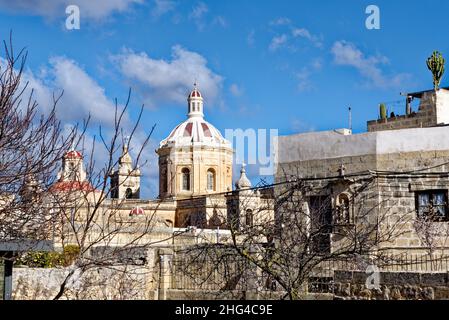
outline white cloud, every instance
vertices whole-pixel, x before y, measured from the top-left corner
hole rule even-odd
[[[199,2],[192,10],[192,11],[190,14],[190,18],[195,19],[200,19],[204,16],[203,15],[207,13],[209,9],[208,8],[206,4],[202,2]]]
[[[176,6],[176,4],[174,1],[170,0],[154,0],[154,5],[155,5],[152,11],[152,15],[156,17],[162,16],[163,15],[169,12],[174,10]]]
[[[224,17],[220,16],[216,16],[213,20],[213,24],[219,25],[220,26],[224,28],[226,28],[228,26],[228,22],[227,21]]]
[[[207,13],[209,10],[206,4],[202,2],[200,2],[194,7],[189,15],[189,19],[193,20],[200,31],[204,30],[205,26],[204,17]]]
[[[116,12],[123,12],[129,10],[132,5],[136,4],[140,4],[144,2],[144,0],[109,0],[105,1],[85,0],[32,0],[34,1],[26,0],[0,0],[0,9],[3,9],[22,14],[29,15],[36,15],[53,18],[56,17],[66,17],[65,8],[70,5],[75,5],[79,6],[82,19],[85,18],[89,18],[95,20],[101,20]]]
[[[314,59],[311,64],[311,67],[316,70],[318,70],[322,69],[323,65],[321,59],[317,58],[319,59]]]
[[[305,66],[302,70],[296,73],[296,77],[298,81],[298,83],[297,87],[300,92],[307,91],[313,88],[313,86],[310,80],[311,73],[309,69],[306,67]]]
[[[219,75],[215,74],[207,65],[207,60],[199,54],[185,49],[178,45],[172,47],[172,57],[171,61],[151,58],[145,53],[135,53],[126,49],[122,54],[113,56],[112,59],[118,66],[121,72],[130,82],[132,87],[136,87],[146,100],[146,104],[153,108],[156,103],[170,102],[184,103],[189,89],[191,89],[196,78],[197,81],[205,99],[206,105],[213,102],[219,96],[222,86],[223,78]]]
[[[64,94],[61,103],[64,110],[61,114],[63,120],[79,119],[81,117],[85,117],[90,113],[92,120],[112,125],[114,117],[114,104],[106,97],[105,90],[80,67],[75,61],[61,57],[56,57],[49,60],[52,67],[51,72],[53,76],[54,87],[59,88],[64,90]]]
[[[296,51],[296,45],[293,41],[299,38],[305,39],[312,43],[316,47],[320,49],[323,45],[322,41],[320,37],[311,33],[308,29],[304,28],[300,28],[296,27],[292,21],[287,18],[283,17],[277,19],[270,22],[270,26],[273,26],[276,31],[276,35],[272,39],[269,48],[272,52],[282,47],[286,47],[293,51]]]
[[[45,113],[49,112],[53,105],[53,96],[59,96],[60,92],[64,92],[57,106],[56,110],[58,118],[63,121],[76,121],[81,122],[90,115],[92,123],[101,124],[105,126],[112,126],[114,119],[115,104],[106,96],[104,89],[92,78],[73,60],[58,56],[50,59],[49,65],[43,68],[39,74],[35,74],[30,70],[25,71],[23,75],[24,83],[28,82],[27,90],[24,94],[29,94],[30,90],[34,90],[34,97],[39,105],[39,110]],[[127,121],[128,117],[124,120]]]
[[[34,73],[30,70],[25,70],[22,76],[22,89],[27,82],[27,87],[22,97],[26,104],[28,96],[33,89],[33,97],[38,104],[38,111],[47,115],[53,105],[53,95],[58,96],[63,89],[64,93],[56,108],[57,117],[62,123],[63,134],[67,135],[76,123],[81,123],[91,113],[91,121],[89,130],[84,134],[82,142],[76,147],[86,155],[85,166],[88,161],[94,145],[94,134],[96,140],[94,152],[94,158],[96,170],[101,170],[103,165],[108,161],[108,153],[98,136],[97,125],[101,123],[106,142],[111,138],[115,107],[114,102],[108,98],[104,89],[75,61],[64,57],[57,56],[50,59],[49,63],[38,72]],[[148,197],[157,196],[158,188],[158,163],[157,156],[154,151],[159,145],[154,139],[150,139],[147,145],[143,150],[140,158],[141,170],[146,179],[141,182],[143,196]],[[140,123],[131,141],[131,154],[135,161],[138,152],[142,146],[153,123]],[[130,119],[129,108],[124,116],[122,127],[124,135],[131,134],[134,124]],[[121,151],[114,155],[114,159],[118,159]],[[4,59],[0,58],[0,66],[5,64]],[[22,103],[22,108],[26,107]]]
[[[280,17],[270,22],[270,25],[276,26],[283,25],[289,25],[291,24],[291,20],[288,18],[284,17]]]
[[[312,82],[310,78],[311,78],[313,74],[322,69],[322,61],[319,59],[314,59],[310,64],[304,67],[298,72],[295,75],[298,81],[297,89],[301,92],[308,91],[314,89],[315,89],[315,87]]]
[[[322,47],[322,42],[321,42],[319,37],[310,33],[310,31],[304,28],[293,28],[292,31],[292,35],[294,38],[301,37],[306,39],[310,41],[317,47]]]
[[[276,51],[287,43],[288,37],[286,34],[284,34],[277,36],[273,37],[269,46],[269,50],[272,51]]]
[[[255,43],[255,30],[251,30],[248,35],[247,38],[247,42],[250,47],[253,47]]]
[[[353,44],[344,40],[340,41],[336,41],[331,50],[334,57],[334,62],[338,65],[349,66],[353,67],[372,85],[383,88],[392,86],[395,87],[401,86],[403,82],[409,79],[410,75],[408,74],[386,75],[380,66],[383,65],[388,64],[389,60],[385,57],[380,55],[376,56],[365,56],[362,51]]]
[[[241,96],[243,93],[243,89],[238,86],[238,85],[234,83],[232,84],[231,85],[229,89],[232,95],[236,97]]]
[[[293,118],[293,119],[291,122],[291,129],[298,133],[311,132],[315,131],[315,127],[312,125],[301,120],[297,118]]]

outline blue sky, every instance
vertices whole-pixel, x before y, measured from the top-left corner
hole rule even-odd
[[[347,107],[352,106],[354,132],[365,132],[366,120],[378,118],[378,103],[385,102],[395,113],[402,113],[405,106],[399,93],[432,88],[432,78],[424,61],[435,49],[449,55],[448,19],[449,2],[445,1],[363,1],[359,0],[333,1],[289,1],[223,0],[219,1],[135,0],[91,1],[83,0],[20,0],[16,1],[0,0],[0,35],[5,40],[12,29],[15,47],[26,47],[29,51],[27,77],[36,89],[38,99],[44,109],[51,91],[64,89],[66,94],[61,106],[61,118],[68,122],[84,118],[89,111],[98,123],[107,126],[111,120],[109,111],[115,97],[123,101],[130,86],[133,90],[132,107],[128,117],[132,119],[141,103],[146,104],[143,132],[157,122],[157,128],[153,136],[153,145],[149,147],[144,194],[149,197],[156,195],[157,167],[154,148],[177,124],[185,119],[186,107],[185,96],[196,78],[206,99],[206,119],[223,132],[228,128],[276,128],[281,135],[314,130],[324,130],[347,127]],[[81,25],[80,30],[67,30],[65,7],[70,4],[80,5]],[[372,3],[380,8],[380,30],[367,30],[365,8]],[[442,85],[449,85],[447,76]],[[257,179],[254,169],[252,178]]]

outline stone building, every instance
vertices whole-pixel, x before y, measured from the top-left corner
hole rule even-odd
[[[123,150],[122,154],[119,159],[118,165],[118,169],[112,174],[111,179],[111,198],[118,199],[140,199],[140,179],[141,173],[139,168],[134,168],[131,157],[128,152],[128,143],[126,140],[123,144]]]
[[[275,181],[282,182],[294,177],[306,180],[312,190],[308,196],[308,203],[312,216],[317,202],[329,201],[326,217],[332,225],[327,239],[329,251],[337,248],[340,239],[334,232],[339,225],[349,225],[355,223],[360,212],[356,209],[364,196],[364,206],[369,208],[374,219],[383,216],[380,228],[395,227],[399,229],[398,236],[377,248],[393,253],[410,253],[423,254],[432,251],[442,253],[448,249],[448,223],[449,219],[448,196],[449,182],[448,178],[449,160],[449,91],[444,89],[408,94],[407,99],[406,115],[368,122],[368,133],[353,134],[349,129],[307,133],[278,137],[277,142],[277,162]],[[410,97],[420,100],[418,112],[412,112],[410,106]],[[371,181],[369,188],[360,193],[356,192],[362,181]],[[428,234],[432,234],[432,239],[428,239]]]
[[[208,194],[221,193],[232,190],[232,164],[233,150],[230,142],[223,138],[220,132],[211,124],[204,120],[204,113],[203,98],[195,83],[195,87],[188,97],[188,119],[176,127],[167,138],[162,141],[158,150],[160,179],[159,178],[160,199],[171,198],[179,199]]]

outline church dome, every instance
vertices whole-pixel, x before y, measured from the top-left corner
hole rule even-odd
[[[202,96],[200,92],[197,88],[195,84],[195,87],[194,88],[189,95],[189,99],[190,98],[196,97],[201,98]]]
[[[223,137],[218,129],[208,122],[204,120],[203,105],[203,98],[195,83],[194,88],[187,97],[188,107],[188,119],[180,124],[172,131],[168,137],[160,142],[160,148],[167,146],[189,146],[193,144],[212,146],[224,146],[231,147],[230,142]]]
[[[188,119],[179,125],[171,132],[169,136],[160,143],[160,147],[172,144],[179,146],[195,144],[196,143],[201,144],[212,145],[227,144],[229,143],[214,126],[209,123],[200,117],[194,117]]]

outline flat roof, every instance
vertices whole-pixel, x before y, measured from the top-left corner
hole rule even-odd
[[[407,93],[407,96],[411,96],[417,98],[421,98],[423,94],[429,92],[434,91],[434,89],[429,89],[431,90],[427,90],[411,93]],[[449,87],[443,87],[439,89],[449,90]]]

